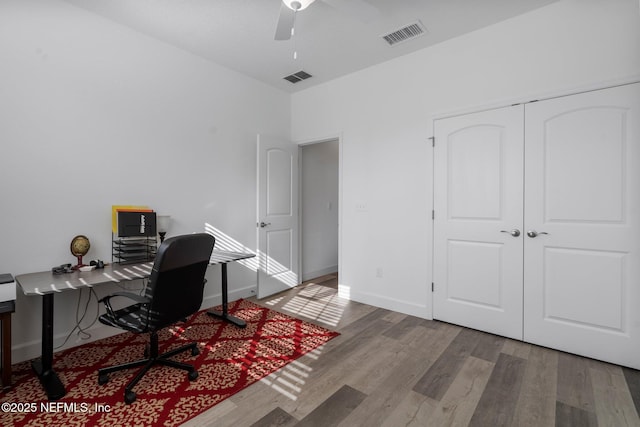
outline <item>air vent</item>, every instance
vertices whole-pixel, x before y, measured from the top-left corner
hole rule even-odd
[[[295,73],[284,77],[284,79],[290,82],[295,84],[296,83],[309,78],[313,76],[306,72],[301,70],[301,71]]]
[[[426,33],[426,29],[420,21],[415,22],[381,37],[391,46],[398,44]]]

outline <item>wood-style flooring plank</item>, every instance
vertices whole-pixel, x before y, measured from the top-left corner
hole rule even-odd
[[[312,387],[303,386],[295,401],[291,400],[282,404],[282,408],[297,418],[301,419],[314,409],[318,402],[322,402],[346,383],[358,388],[367,388],[367,383],[362,381],[373,381],[378,376],[372,370],[382,373],[387,358],[393,357],[391,339],[381,336],[364,338],[372,331],[376,331],[384,327],[388,322],[378,319],[369,324],[367,328],[362,329],[362,334],[354,336],[345,341],[341,335],[333,340],[341,339],[341,345],[334,347],[329,351],[321,354],[318,359],[307,361],[310,369],[307,381],[316,384]],[[384,314],[384,310],[377,313]]]
[[[590,368],[590,373],[594,396],[595,406],[595,411],[599,426],[629,426],[640,427],[640,419],[638,419],[638,415],[621,369],[617,366],[615,369],[603,370]]]
[[[421,421],[425,427],[458,426],[464,426],[468,425],[484,392],[496,364],[485,360],[470,356],[466,360],[462,368],[434,411]]]
[[[633,400],[637,413],[640,414],[640,371],[634,369],[623,367],[622,369],[628,388]]]
[[[262,418],[251,425],[251,427],[291,427],[295,426],[299,421],[293,417],[282,409],[277,407]]]
[[[423,327],[425,320],[414,316],[405,316],[405,318],[400,321],[390,328],[386,330],[383,334],[384,336],[400,340],[407,334],[411,332],[416,328],[420,326]]]
[[[280,425],[297,425],[304,419],[304,425],[337,426],[435,426],[504,425],[510,417],[510,425],[521,427],[588,426],[638,427],[640,423],[640,372],[473,330],[443,322],[426,320],[340,298],[336,289],[318,284],[316,280],[271,297],[254,302],[342,333],[315,351],[302,357],[208,410],[183,425],[187,427],[226,427]],[[357,398],[340,403],[343,393]]]
[[[479,332],[480,336],[477,345],[471,353],[472,356],[494,363],[496,362],[505,342],[505,338],[487,333]]]
[[[492,372],[486,387],[471,419],[468,425],[473,427],[500,426],[511,426],[517,403],[524,375],[526,360],[501,353]]]
[[[398,341],[396,346],[399,350],[392,359],[383,360],[382,369],[376,372],[374,376],[375,380],[369,379],[359,389],[368,394],[366,398],[358,408],[343,421],[342,426],[363,425],[378,425],[382,419],[386,418],[388,413],[401,403],[405,396],[410,393],[413,385],[427,370],[430,362],[436,359],[452,340],[453,336],[445,330],[439,331],[423,327],[415,329],[421,334],[414,334],[417,338],[405,345]],[[423,342],[432,342],[432,346],[424,346]],[[348,381],[353,384],[353,378]],[[362,376],[360,380],[367,378]]]
[[[391,340],[384,337],[380,337],[375,346],[369,347],[369,351],[360,355],[362,356],[346,363],[347,369],[339,369],[337,373],[336,379],[350,385],[367,394],[382,386],[390,371],[396,371],[401,368],[403,358],[402,355],[402,349],[395,345]]]
[[[558,401],[556,405],[556,418],[555,427],[598,427],[599,425],[595,414],[591,412],[562,403]],[[615,425],[610,427],[616,427]]]
[[[466,359],[471,353],[479,341],[480,335],[477,331],[466,329],[462,329],[447,349],[442,353],[438,359],[425,374],[416,384],[412,390],[423,394],[436,400],[440,400],[444,395],[463,365]]]
[[[271,384],[263,381],[259,381],[244,389],[226,400],[237,406],[234,410],[221,415],[215,419],[215,421],[209,424],[201,424],[198,426],[225,427],[236,427],[240,425],[249,426],[257,422],[275,409],[282,406],[284,403],[289,401],[289,397],[284,395],[277,390],[271,387]]]
[[[365,394],[347,385],[345,385],[321,404],[309,414],[302,419],[297,425],[299,427],[309,427],[336,426],[345,418],[366,398]]]
[[[501,352],[509,355],[523,359],[528,359],[532,346],[531,344],[511,339],[506,339],[503,348]]]
[[[558,357],[557,394],[557,400],[567,405],[593,413],[595,410],[595,406],[590,371],[589,367],[590,361],[584,358],[570,354],[559,352]]]
[[[555,422],[558,360],[558,352],[542,347],[532,346],[526,365],[521,389],[514,416],[513,425],[523,427],[553,426]]]
[[[436,409],[440,402],[432,399],[420,393],[410,390],[386,416],[382,420],[380,427],[396,427],[400,426],[409,427],[424,427],[431,415]]]

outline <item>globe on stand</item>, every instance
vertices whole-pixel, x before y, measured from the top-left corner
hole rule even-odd
[[[70,246],[70,250],[73,255],[77,257],[77,265],[72,268],[77,269],[84,266],[82,257],[86,255],[90,248],[90,244],[89,240],[86,236],[82,235],[76,235],[72,240]]]

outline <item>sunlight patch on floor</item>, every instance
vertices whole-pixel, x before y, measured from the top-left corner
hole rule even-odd
[[[295,360],[282,368],[260,380],[264,384],[277,391],[291,400],[296,401],[299,394],[303,391],[303,387],[312,370],[313,369],[299,360]],[[321,349],[321,347],[313,351]]]
[[[282,310],[295,315],[303,316],[334,327],[338,325],[344,311],[344,308],[349,301],[338,297],[334,289],[312,283],[308,285],[281,307]]]

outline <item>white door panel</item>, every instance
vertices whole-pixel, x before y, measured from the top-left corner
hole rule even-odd
[[[434,318],[518,339],[522,339],[522,235],[512,236],[510,230],[522,230],[523,132],[523,107],[517,106],[438,120],[434,124],[435,145],[434,194],[435,221],[434,228]]]
[[[434,318],[630,367],[640,368],[640,254],[640,83],[537,102],[435,121],[434,208]],[[496,238],[496,230],[510,231],[517,228],[523,232],[517,239],[503,232]]]
[[[525,340],[530,342],[640,369],[640,311],[637,307],[640,296],[640,85],[636,84],[527,104],[526,109],[526,145],[525,207],[526,229],[549,233],[525,239]]]
[[[258,234],[258,256],[259,260],[258,281],[258,298],[263,298],[298,285],[298,243],[297,158],[298,148],[285,140],[258,134],[258,212],[257,216]]]

